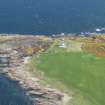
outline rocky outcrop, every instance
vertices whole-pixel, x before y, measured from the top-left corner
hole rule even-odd
[[[27,94],[34,103],[34,105],[62,105],[62,104],[67,102],[69,99],[69,97],[63,93],[59,91],[56,89],[52,89],[51,87],[47,87],[40,84],[40,79],[34,77],[34,75],[33,75],[28,71],[23,68],[24,62],[24,57],[20,58],[22,57],[19,57],[19,52],[14,53],[16,54],[9,53],[11,54],[7,54],[9,55],[11,59],[10,62],[10,66],[3,69],[3,72],[6,72],[9,77],[10,78],[14,80],[18,81],[22,88],[24,88],[26,91],[26,96]],[[66,102],[65,99],[65,95],[66,97]],[[9,52],[13,52],[15,51],[11,51]]]

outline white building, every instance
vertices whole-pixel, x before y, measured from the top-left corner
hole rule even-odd
[[[62,43],[62,44],[58,46],[61,48],[66,48],[68,47],[64,44],[66,43]]]

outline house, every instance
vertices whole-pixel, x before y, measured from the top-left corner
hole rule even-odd
[[[64,44],[66,43],[62,43],[62,44],[58,46],[61,48],[66,48],[68,47]]]

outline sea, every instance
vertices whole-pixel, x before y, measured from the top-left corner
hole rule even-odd
[[[94,32],[96,28],[100,28],[105,27],[105,0],[0,0],[0,33],[15,34],[25,34],[44,35],[48,35],[62,33],[70,33],[89,32]]]
[[[4,74],[0,73],[0,105],[33,105],[32,101],[30,99],[26,94],[25,92],[18,83],[18,81],[14,81],[9,79],[6,75],[7,74]]]

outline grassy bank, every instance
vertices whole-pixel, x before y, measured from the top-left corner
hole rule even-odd
[[[36,59],[33,59],[33,67],[34,65],[36,69],[37,67],[37,70],[44,72],[45,76],[49,78],[53,79],[62,83],[70,89],[78,90],[77,91],[76,90],[77,94],[74,98],[73,104],[74,105],[105,105],[105,83],[104,85],[105,79],[105,58],[99,58],[91,54],[77,53],[68,53],[64,52],[66,53],[53,53],[43,54]],[[78,97],[76,101],[76,99],[75,99],[79,94],[79,97],[83,96],[78,101]],[[84,100],[83,98],[85,95],[86,100],[89,100],[84,102]]]

